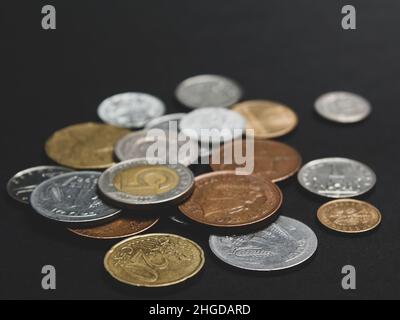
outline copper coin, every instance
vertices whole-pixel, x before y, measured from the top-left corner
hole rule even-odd
[[[249,101],[240,103],[234,106],[233,110],[239,113],[247,119],[247,129],[250,129],[254,130],[254,137],[261,139],[277,138],[287,134],[294,130],[298,124],[298,117],[292,109],[280,103],[270,101],[259,100]]]
[[[211,168],[215,171],[231,171],[240,168],[249,167],[250,171],[254,167],[254,174],[264,177],[273,182],[277,182],[285,180],[291,177],[297,173],[301,167],[302,163],[301,155],[293,148],[283,143],[269,140],[255,140],[254,153],[249,151],[250,154],[247,154],[246,140],[237,140],[232,143],[226,144],[217,151],[219,154],[219,158],[214,155],[210,162],[211,164]],[[238,164],[240,159],[235,159],[234,154],[236,153],[245,156],[246,154],[246,163]],[[253,166],[249,165],[250,161],[255,164]],[[229,158],[229,162],[225,160]],[[218,163],[214,163],[215,159]]]
[[[227,171],[221,171],[200,176],[196,178],[196,185],[194,193],[190,199],[184,204],[180,206],[181,212],[191,219],[199,223],[211,226],[220,227],[239,227],[246,226],[261,222],[271,217],[278,211],[282,204],[283,196],[279,188],[273,183],[261,177],[237,175],[233,172]]]
[[[160,219],[141,219],[133,217],[129,215],[125,214],[120,218],[109,223],[104,225],[91,228],[80,228],[68,229],[76,234],[87,238],[100,239],[105,239],[103,240],[112,239],[126,238],[129,237],[134,236],[146,231],[155,225]]]

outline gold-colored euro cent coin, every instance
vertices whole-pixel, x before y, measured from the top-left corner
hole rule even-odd
[[[254,137],[258,139],[267,139],[281,137],[293,131],[298,126],[298,116],[292,109],[282,104],[275,102],[263,100],[254,100],[240,103],[234,106],[233,110],[239,113],[247,119],[247,129],[254,130]]]
[[[96,169],[106,169],[110,167],[114,164],[114,146],[121,138],[130,133],[129,130],[115,127],[110,125],[94,123],[84,123],[67,127],[57,132],[47,141],[45,149],[48,156],[55,162],[64,166],[79,170]]]
[[[382,216],[380,212],[377,208],[366,202],[350,199],[343,199],[329,202],[321,207],[318,212],[318,219],[323,225],[332,230],[343,233],[352,233],[352,234],[368,232],[378,227],[382,220]]]
[[[166,234],[150,234],[146,235],[138,236],[126,240],[114,246],[107,254],[104,261],[105,267],[112,277],[121,282],[129,285],[141,287],[163,287],[170,286],[181,283],[193,277],[199,273],[203,267],[205,262],[205,258],[204,253],[200,246],[190,240],[176,235]]]

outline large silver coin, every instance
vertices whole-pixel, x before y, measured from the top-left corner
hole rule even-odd
[[[194,140],[204,143],[208,142],[209,143],[226,142],[240,137],[244,134],[246,127],[246,119],[237,112],[220,108],[205,108],[196,110],[190,113],[183,118],[180,124],[180,128],[182,133]]]
[[[111,207],[107,205],[98,197],[97,190],[97,184],[101,173],[95,172],[83,171],[64,174],[53,178],[44,182],[37,187],[31,196],[31,203],[34,209],[40,214],[46,218],[60,222],[72,224],[90,223],[99,222],[111,218],[120,213],[120,210]]]
[[[18,173],[10,179],[7,185],[7,190],[10,196],[14,199],[20,202],[25,204],[29,204],[31,195],[38,185],[47,180],[64,173],[72,172],[72,170],[63,167],[53,166],[39,166],[41,167],[36,167],[25,170]]]
[[[367,100],[360,96],[352,93],[344,92],[331,92],[324,95],[317,99],[315,106],[316,111],[323,117],[327,119],[335,122],[344,123],[354,123],[359,122],[367,118],[370,114],[372,109],[370,104]]]
[[[176,96],[179,102],[188,107],[193,109],[215,107],[229,107],[237,103],[242,98],[242,90],[236,82],[228,78],[216,75],[200,75],[188,79],[181,83],[176,90]]]
[[[179,204],[186,199],[192,194],[194,187],[194,175],[188,168],[180,164],[174,165],[154,165],[155,160],[147,159],[133,159],[118,164],[112,167],[103,173],[99,181],[99,188],[102,194],[115,204],[124,208],[153,209],[160,206],[172,203]]]
[[[313,161],[305,165],[298,174],[298,180],[303,187],[309,191],[318,195],[330,198],[347,198],[359,196],[368,192],[375,186],[377,178],[374,172],[367,166],[359,162],[353,160],[342,158],[327,158]]]
[[[177,129],[179,129],[180,122],[182,118],[187,114],[185,113],[177,113],[175,114],[171,114],[160,117],[155,119],[151,121],[146,125],[146,129],[160,129],[166,131],[172,130],[176,128]]]
[[[309,227],[298,221],[293,219],[281,216],[278,220],[267,228],[256,233],[246,235],[230,236],[211,236],[209,241],[211,249],[216,256],[223,261],[228,264],[242,269],[254,271],[279,271],[297,266],[309,260],[315,253],[318,246],[318,240],[315,234]]]
[[[111,97],[102,102],[98,109],[98,115],[103,121],[111,125],[124,128],[142,128],[150,121],[165,114],[166,108],[163,102],[157,98],[151,95],[143,93],[125,93],[123,94],[119,94]]]
[[[120,140],[115,147],[115,154],[119,160],[124,161],[134,159],[141,159],[148,158],[152,159],[156,158],[160,158],[159,164],[175,164],[180,163],[188,167],[198,161],[199,155],[198,144],[184,137],[179,137],[161,129],[156,129],[161,131],[163,135],[149,135],[149,131],[141,131],[130,134]]]

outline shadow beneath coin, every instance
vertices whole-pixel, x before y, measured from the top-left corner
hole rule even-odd
[[[318,114],[315,110],[313,113],[313,120],[336,129],[341,128],[346,128],[351,129],[359,126],[365,123],[368,123],[370,119],[370,117],[367,117],[367,118],[355,123],[343,123],[337,122],[330,120],[327,119]]]

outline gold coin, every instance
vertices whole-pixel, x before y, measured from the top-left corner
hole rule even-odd
[[[122,171],[114,178],[114,185],[117,190],[135,196],[149,196],[160,195],[174,190],[179,184],[180,178],[177,172],[165,166],[142,166],[130,168]]]
[[[322,224],[332,230],[344,233],[361,233],[373,230],[374,229],[379,226],[382,220],[382,216],[379,210],[370,204],[362,201],[347,199],[342,199],[329,202],[321,207],[318,212],[318,219]]]
[[[105,267],[112,277],[121,282],[129,285],[141,287],[164,287],[174,285],[185,281],[199,273],[204,266],[205,260],[204,253],[200,246],[190,240],[184,238],[176,235],[164,234],[151,234],[134,237],[126,240],[114,246],[107,254],[104,261]]]
[[[256,100],[252,101],[248,101],[240,103],[234,106],[233,110],[239,113],[247,119],[247,129],[254,130],[254,137],[260,139],[267,139],[280,137],[289,133],[295,129],[298,124],[298,118],[295,112],[290,108],[282,104],[276,102],[260,100]]]
[[[54,161],[64,166],[76,169],[105,169],[111,167],[114,163],[114,144],[131,131],[114,127],[109,125],[93,123],[84,123],[71,126],[63,129],[57,132],[47,141],[45,149],[48,156]]]

